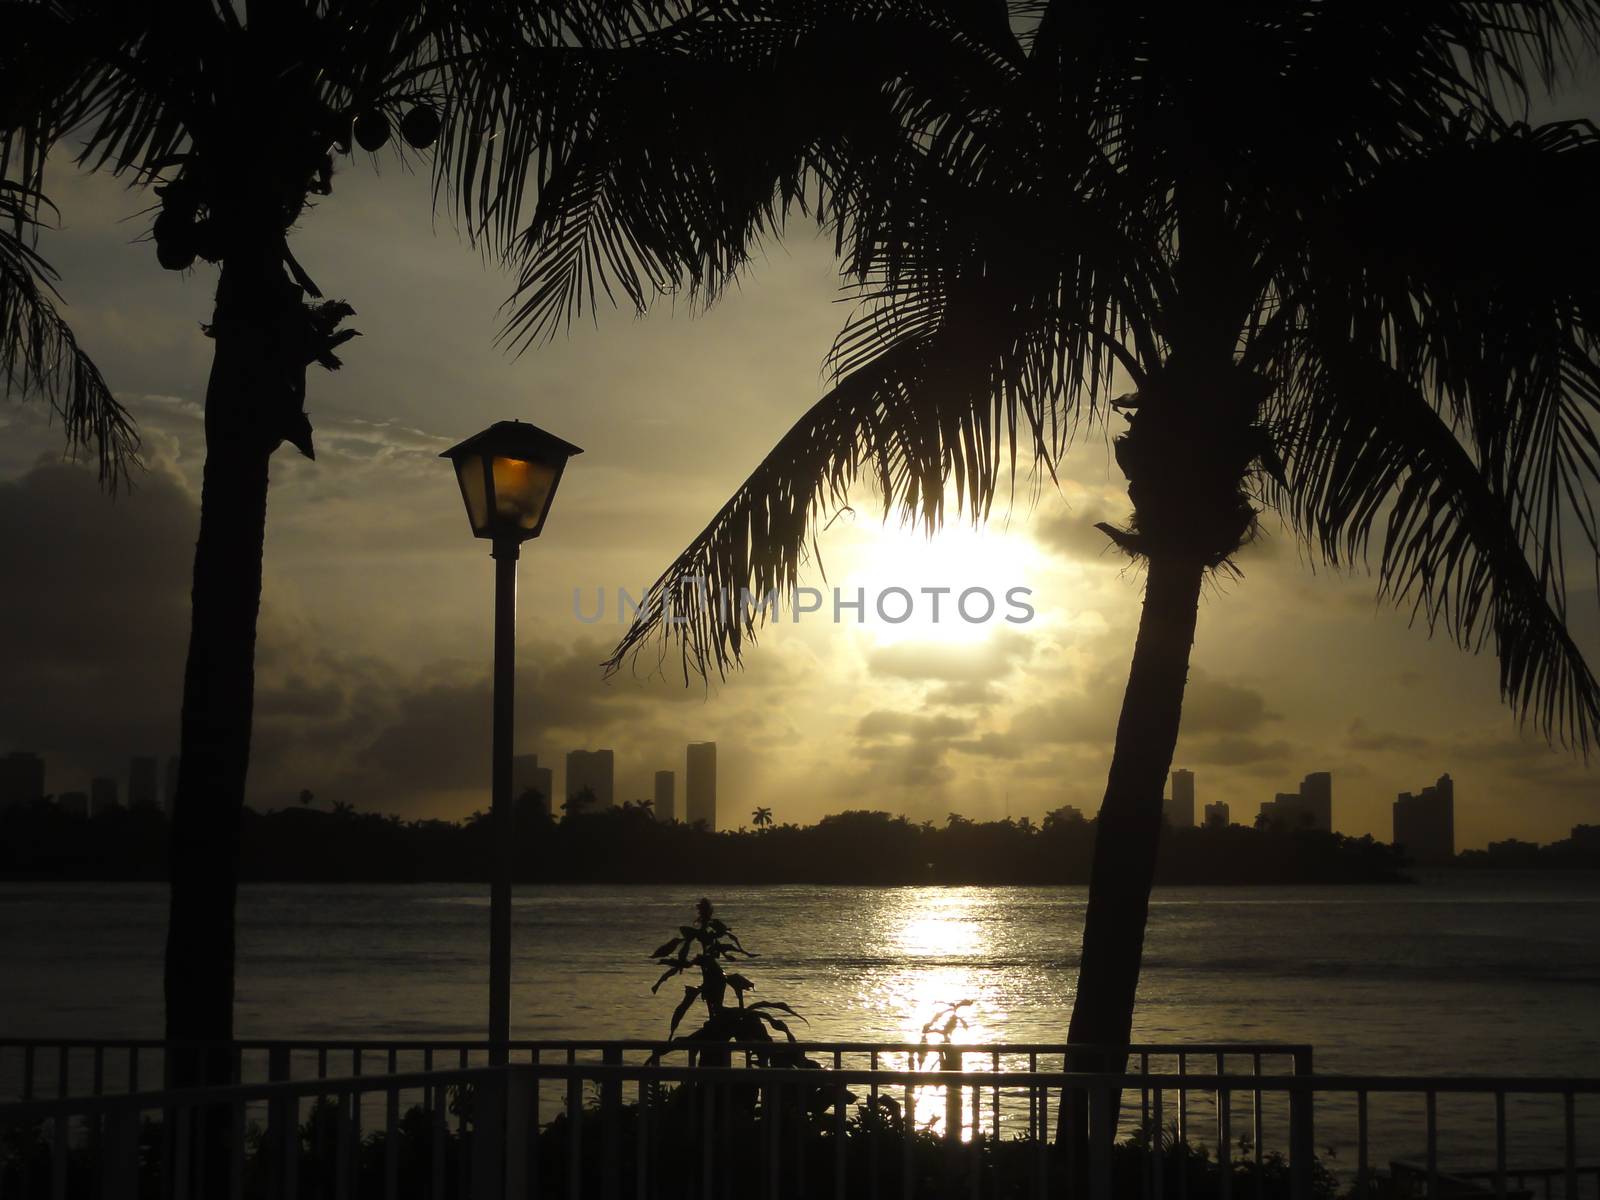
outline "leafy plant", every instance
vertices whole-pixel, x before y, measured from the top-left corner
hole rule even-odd
[[[755,958],[726,923],[715,916],[712,903],[704,897],[697,902],[694,923],[679,927],[678,934],[652,952],[652,957],[665,969],[651,989],[655,993],[671,978],[698,969],[700,985],[684,987],[684,993],[672,1015],[668,1036],[673,1036],[697,1001],[704,1005],[706,1018],[699,1028],[674,1040],[701,1042],[774,1042],[771,1031],[781,1032],[790,1044],[797,1040],[784,1016],[804,1022],[805,1018],[786,1002],[772,1000],[746,1004],[746,993],[756,990],[755,984],[741,972],[726,970],[724,964]],[[762,1065],[816,1066],[797,1052],[752,1052]]]

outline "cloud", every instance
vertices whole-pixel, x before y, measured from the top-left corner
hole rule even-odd
[[[1012,630],[1000,630],[981,643],[941,643],[901,642],[876,649],[868,657],[868,671],[877,677],[915,681],[935,681],[947,684],[971,684],[988,682],[1002,678],[1033,656],[1037,644],[1027,636]]]
[[[1239,734],[1251,732],[1267,721],[1277,719],[1277,715],[1268,711],[1263,695],[1254,689],[1214,678],[1196,669],[1186,688],[1182,713],[1182,727],[1186,734],[1230,733]]]
[[[924,706],[929,707],[964,708],[989,708],[999,703],[1005,698],[1001,690],[994,682],[974,680],[948,682],[930,688],[924,697]]]
[[[1119,525],[1126,519],[1099,512],[1084,514],[1058,512],[1043,517],[1032,525],[1033,536],[1042,546],[1066,558],[1079,561],[1102,561],[1119,566],[1127,565],[1127,558],[1095,524],[1103,522]]]
[[[1297,755],[1297,748],[1284,740],[1264,741],[1252,738],[1233,736],[1222,736],[1183,742],[1182,758],[1186,761],[1209,765],[1230,766],[1257,766],[1286,764]]]
[[[1345,739],[1345,746],[1351,750],[1367,752],[1388,752],[1417,753],[1428,749],[1433,745],[1428,739],[1396,732],[1371,729],[1363,719],[1358,718],[1352,721]]]
[[[962,719],[946,716],[923,717],[889,710],[877,710],[864,715],[856,726],[856,735],[863,740],[878,741],[901,738],[932,742],[960,736],[970,731],[971,723]]]
[[[1013,761],[1023,759],[1032,748],[1011,734],[988,731],[976,738],[954,743],[954,748],[971,755]]]
[[[160,471],[145,475],[136,490],[114,500],[103,493],[88,469],[56,463],[37,466],[15,481],[0,484],[0,562],[5,562],[6,582],[0,589],[0,663],[4,663],[4,687],[0,687],[0,736],[13,745],[45,752],[79,772],[112,769],[135,753],[169,754],[176,749],[178,699],[187,647],[189,578],[198,518],[192,500],[177,482]]]

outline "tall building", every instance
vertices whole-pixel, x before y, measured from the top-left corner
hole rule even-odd
[[[1168,824],[1174,828],[1191,828],[1195,823],[1194,773],[1186,769],[1176,769],[1171,772],[1170,779],[1171,797],[1163,801],[1163,812]]]
[[[1292,793],[1277,793],[1272,801],[1264,803],[1261,807],[1259,823],[1265,827],[1283,830],[1313,830],[1331,833],[1331,772],[1315,772],[1304,777],[1297,791]]]
[[[614,755],[611,749],[594,750],[574,750],[567,753],[566,760],[565,794],[568,801],[588,787],[595,798],[595,810],[610,808],[614,805]]]
[[[654,776],[654,816],[658,821],[668,822],[676,819],[675,793],[675,773],[670,770],[657,770]]]
[[[685,796],[685,814],[687,823],[692,826],[702,822],[709,831],[717,828],[716,742],[688,744]]]
[[[159,805],[158,776],[158,765],[156,757],[134,756],[130,762],[127,797],[129,809],[156,809]]]
[[[1206,827],[1227,827],[1230,823],[1230,811],[1228,803],[1221,800],[1204,805],[1204,823]]]
[[[34,804],[42,801],[44,794],[45,768],[43,759],[38,755],[24,751],[14,751],[0,758],[0,810],[16,805]]]
[[[90,788],[90,815],[98,815],[118,807],[118,785],[114,778],[92,778]]]
[[[546,815],[551,815],[554,794],[553,773],[551,768],[539,766],[538,754],[513,755],[512,764],[512,799],[515,806],[530,789],[540,796],[540,809]]]
[[[163,784],[163,809],[170,820],[174,809],[178,787],[179,759],[178,755],[170,755],[166,761]]]
[[[1453,782],[1447,772],[1434,783],[1417,794],[1400,793],[1393,807],[1393,843],[1419,865],[1449,864],[1454,857]]]
[[[1314,772],[1305,776],[1300,785],[1299,794],[1312,819],[1312,827],[1323,832],[1332,832],[1331,812],[1332,800],[1331,772]]]
[[[1314,827],[1313,814],[1299,792],[1289,793],[1277,793],[1274,799],[1261,805],[1258,824],[1263,827],[1283,831],[1307,829]]]

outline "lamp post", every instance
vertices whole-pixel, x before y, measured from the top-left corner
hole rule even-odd
[[[495,567],[495,606],[491,825],[495,847],[491,885],[490,943],[489,1059],[492,1066],[508,1062],[510,1006],[511,881],[515,838],[511,791],[513,724],[516,575],[521,543],[540,536],[568,458],[583,451],[535,426],[517,421],[501,421],[440,455],[453,462],[474,537],[490,540]]]

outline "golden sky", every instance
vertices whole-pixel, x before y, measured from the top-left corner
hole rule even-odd
[[[881,808],[921,818],[1039,816],[1061,803],[1098,806],[1143,583],[1091,527],[1128,507],[1103,429],[1086,435],[1062,469],[1060,488],[1023,481],[984,529],[952,528],[932,543],[883,523],[868,489],[821,539],[827,583],[842,588],[1031,587],[1032,623],[832,623],[824,613],[774,627],[726,684],[685,688],[679,675],[602,680],[598,664],[617,635],[615,590],[640,593],[822,389],[821,360],[842,319],[829,247],[800,224],[708,315],[663,304],[645,320],[611,313],[515,360],[492,344],[511,281],[430,216],[427,183],[386,164],[348,168],[294,238],[296,255],[325,291],[358,309],[344,371],[309,378],[318,461],[279,451],[271,490],[251,798],[258,807],[290,803],[299,790],[403,815],[458,815],[487,805],[490,558],[469,535],[451,470],[437,452],[499,418],[529,419],[586,449],[569,469],[542,539],[525,548],[521,571],[518,748],[557,763],[574,746],[616,749],[618,800],[648,795],[654,769],[682,769],[686,741],[717,740],[725,825],[766,804],[780,821],[807,821],[844,808]],[[50,757],[52,790],[83,787],[91,772],[123,772],[129,754],[173,751],[202,445],[199,417],[211,346],[198,327],[209,315],[213,267],[178,276],[157,268],[138,194],[61,170],[51,188],[65,226],[43,248],[62,271],[69,318],[143,428],[151,470],[132,497],[104,500],[85,471],[60,465],[60,438],[37,407],[0,406],[0,655],[8,677],[0,704],[0,748],[38,748]],[[1241,557],[1242,579],[1217,579],[1204,596],[1177,764],[1196,770],[1199,801],[1229,800],[1237,821],[1314,769],[1334,772],[1336,830],[1389,837],[1389,802],[1449,771],[1456,780],[1458,846],[1511,836],[1552,841],[1578,821],[1600,821],[1600,771],[1521,732],[1498,700],[1494,659],[1468,656],[1377,604],[1371,578],[1314,571],[1270,517],[1271,536]],[[1590,563],[1573,562],[1575,629],[1593,662],[1600,662],[1600,625]],[[604,620],[586,625],[573,615],[573,589],[608,594]]]

